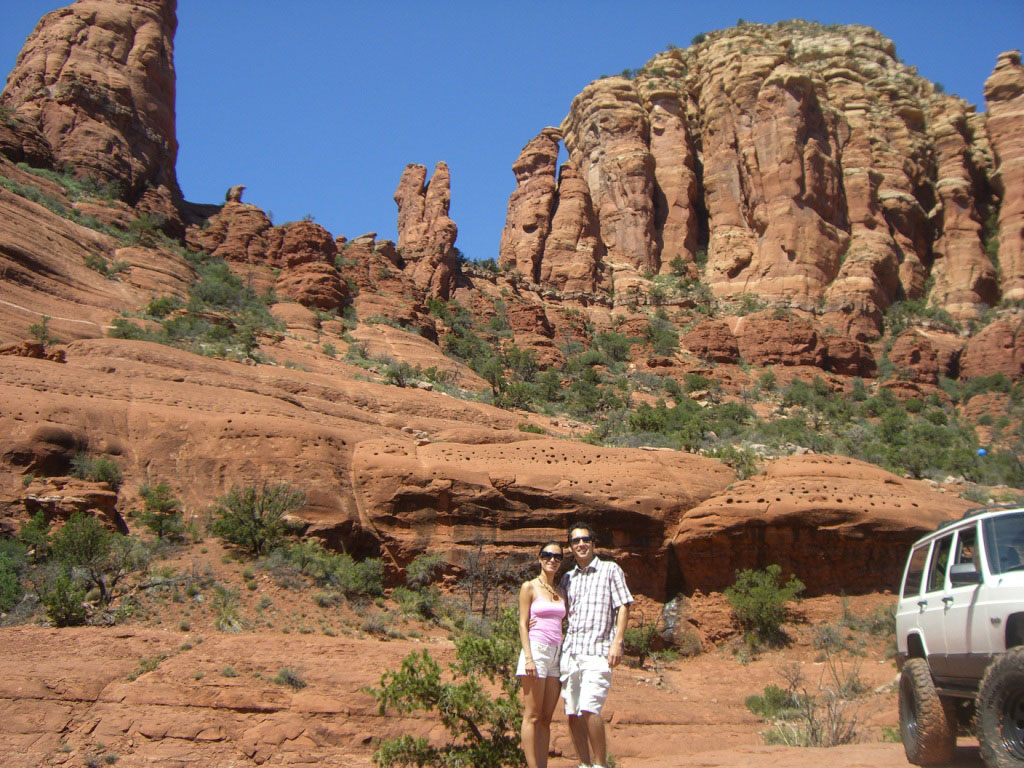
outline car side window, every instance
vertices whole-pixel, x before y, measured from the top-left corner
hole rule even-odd
[[[973,566],[975,571],[980,571],[979,563],[977,557],[977,533],[975,525],[959,530],[955,549],[953,563],[954,565],[969,564]]]
[[[927,582],[927,592],[941,591],[944,587],[946,571],[949,560],[953,536],[951,534],[933,542],[932,556],[929,566]]]
[[[910,558],[904,585],[903,594],[904,598],[915,596],[920,593],[921,586],[928,553],[928,547],[921,547],[914,550]]]

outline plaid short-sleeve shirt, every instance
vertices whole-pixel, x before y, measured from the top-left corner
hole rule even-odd
[[[583,570],[577,565],[564,575],[560,583],[567,597],[568,625],[563,644],[563,653],[569,655],[586,655],[607,656],[614,631],[617,608],[634,601],[627,587],[622,569],[613,562],[595,557]]]

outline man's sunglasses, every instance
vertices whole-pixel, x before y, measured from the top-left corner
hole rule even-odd
[[[560,561],[563,559],[563,555],[559,553],[544,551],[540,553],[540,558],[543,560],[551,560]]]
[[[591,543],[594,539],[590,536],[579,536],[571,539],[570,543],[574,545],[578,543]]]

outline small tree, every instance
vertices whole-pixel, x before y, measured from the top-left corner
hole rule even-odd
[[[46,558],[50,552],[51,542],[48,523],[42,510],[38,510],[28,523],[21,524],[17,538],[31,554],[33,559],[38,562]]]
[[[59,340],[52,336],[49,329],[49,316],[43,315],[38,323],[31,324],[28,329],[29,335],[45,347],[51,344],[59,343]]]
[[[144,567],[148,557],[140,544],[118,533],[109,531],[95,518],[76,511],[53,537],[52,556],[58,564],[69,569],[80,569],[88,582],[98,589],[101,603],[108,604],[114,595],[117,584],[128,574]]]
[[[271,485],[265,483],[258,487],[234,488],[225,496],[220,499],[214,511],[215,517],[211,527],[214,534],[242,548],[256,556],[265,554],[281,544],[293,528],[286,519],[287,514],[306,505],[304,491],[294,489],[287,483]]]
[[[639,625],[628,627],[625,632],[624,643],[626,652],[638,656],[638,666],[642,667],[653,649],[654,639],[658,636],[656,622],[645,622],[641,614]]]
[[[456,640],[456,662],[451,665],[451,681],[442,679],[440,666],[427,651],[412,653],[404,659],[399,670],[388,670],[381,676],[380,687],[368,689],[377,700],[381,716],[392,710],[402,714],[421,710],[437,713],[449,735],[446,746],[433,747],[427,739],[406,735],[383,742],[374,754],[374,762],[383,768],[394,766],[473,766],[477,768],[495,768],[525,765],[519,745],[522,717],[516,694],[518,684],[513,674],[519,647],[516,613],[505,609],[487,633],[472,632]],[[500,692],[493,698],[483,687],[484,678]]]
[[[749,570],[737,571],[735,584],[725,590],[725,595],[737,619],[747,632],[748,642],[754,643],[779,644],[786,639],[781,627],[785,616],[786,604],[796,598],[806,586],[793,574],[785,585],[781,584],[781,566],[772,563],[763,570]]]
[[[171,488],[165,484],[161,484],[154,486],[144,486],[139,490],[144,502],[144,511],[142,515],[142,522],[162,540],[166,537],[175,538],[180,537],[184,529],[179,502],[174,496]]]

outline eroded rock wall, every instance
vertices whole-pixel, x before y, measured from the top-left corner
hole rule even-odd
[[[696,46],[659,53],[631,77],[615,76],[593,81],[574,99],[560,130],[569,156],[552,199],[556,132],[548,129],[528,145],[514,167],[518,185],[509,203],[509,227],[519,226],[518,239],[503,239],[502,260],[547,287],[560,291],[612,291],[617,304],[646,289],[653,274],[672,272],[704,282],[717,297],[754,293],[770,304],[813,312],[838,333],[863,341],[878,338],[884,311],[897,300],[924,298],[958,320],[979,319],[987,309],[1021,291],[1021,173],[1024,73],[1017,53],[1003,54],[987,85],[988,117],[924,79],[898,60],[893,43],[871,28],[792,21],[772,25],[748,24],[712,33]],[[983,217],[999,206],[1000,268],[986,251]],[[529,163],[542,140],[544,163]]]

